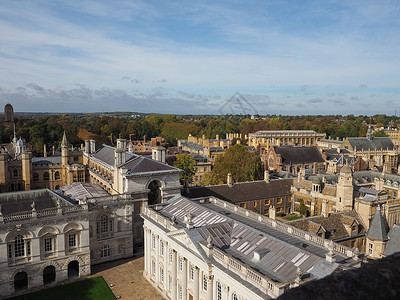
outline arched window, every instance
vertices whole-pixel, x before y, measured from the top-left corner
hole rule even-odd
[[[13,177],[18,177],[18,169],[14,168],[16,169],[13,169]]]
[[[45,172],[43,176],[45,181],[48,181],[49,179],[49,173],[47,172]]]
[[[37,173],[33,173],[33,181],[39,181],[39,174]]]
[[[111,256],[110,255],[110,246],[108,245],[103,245],[102,249],[101,247],[101,251],[100,255],[102,258],[107,257]]]
[[[238,298],[235,292],[233,295],[232,293],[232,300],[238,300]]]
[[[60,175],[59,171],[56,171],[55,174],[55,180],[59,180],[60,179]]]

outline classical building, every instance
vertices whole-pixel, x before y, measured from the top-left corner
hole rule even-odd
[[[7,193],[0,194],[0,250],[2,254],[0,258],[0,297],[3,297],[53,284],[73,278],[89,275],[90,271],[89,226],[88,208],[87,204],[77,204],[58,194],[46,189],[31,191]]]
[[[219,300],[238,299],[263,299],[276,298],[290,288],[359,264],[357,251],[272,219],[268,218],[213,197],[190,200],[181,196],[176,196],[166,203],[145,208],[143,213],[145,237],[145,265],[144,276],[166,299],[215,299]]]
[[[284,146],[270,146],[267,151],[262,150],[261,155],[261,160],[269,171],[285,171],[294,174],[299,173],[301,169],[312,170],[313,174],[323,173],[325,170],[325,162],[319,150],[314,146],[295,147],[291,145]]]
[[[397,173],[399,152],[397,148],[393,143],[390,137],[373,137],[371,127],[368,127],[367,137],[356,137],[346,138],[343,142],[342,147],[350,151],[351,155],[359,160],[363,160],[365,163],[368,169],[373,169],[376,167],[381,168],[385,167],[390,174],[394,169]]]
[[[389,136],[396,147],[400,147],[400,130],[396,128],[387,128],[382,130],[384,131],[383,132]]]
[[[248,145],[261,148],[267,149],[271,146],[291,145],[298,146],[316,146],[318,141],[325,137],[325,134],[321,134],[311,130],[264,130],[249,134],[249,138]]]
[[[57,284],[66,280],[90,275],[90,265],[133,256],[134,251],[133,230],[134,225],[132,221],[134,200],[126,195],[110,195],[97,185],[88,183],[75,183],[56,191],[45,189],[0,194],[0,251],[5,254],[0,259],[0,297],[8,296],[15,293],[21,293]]]

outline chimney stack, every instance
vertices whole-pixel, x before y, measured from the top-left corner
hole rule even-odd
[[[233,174],[229,173],[227,175],[227,184],[230,188],[231,187],[233,186],[232,175]]]

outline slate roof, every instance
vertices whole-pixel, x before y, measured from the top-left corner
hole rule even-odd
[[[114,166],[115,160],[115,148],[111,146],[103,144],[96,151],[92,156],[93,157],[109,165],[110,166]],[[138,157],[140,156],[129,152],[126,152],[126,161],[128,161],[134,157]]]
[[[277,180],[272,180],[268,183],[263,180],[259,181],[235,183],[230,187],[226,184],[209,186],[192,187],[184,190],[183,195],[189,198],[194,198],[214,196],[215,197],[232,203],[236,203],[244,201],[261,200],[284,195],[290,195],[290,188],[293,182],[293,179],[279,179]]]
[[[124,165],[124,168],[128,168],[127,176],[128,175],[132,175],[136,173],[150,172],[159,171],[178,171],[179,169],[172,167],[168,165],[151,159],[146,157],[138,156],[140,157],[135,157],[130,160],[129,162]]]
[[[97,197],[109,196],[109,193],[108,193],[98,185],[97,184],[89,183],[73,183],[73,184],[65,186],[61,188],[65,195],[74,199],[80,199],[84,197],[90,198]]]
[[[395,223],[390,231],[389,230],[388,236],[388,240],[385,247],[384,254],[387,256],[391,255],[397,252],[400,252],[400,225],[396,224]]]
[[[351,226],[354,222],[357,224],[361,224],[361,220],[355,211],[347,211],[338,212],[330,214],[326,219],[324,216],[315,216],[307,218],[295,220],[286,223],[294,227],[316,234],[322,226],[324,232],[328,231],[329,227],[335,229],[335,233],[331,236],[327,236],[326,238],[333,240],[344,238],[350,236],[344,225],[348,225]],[[356,234],[365,233],[365,229],[361,226]]]
[[[286,165],[290,164],[309,163],[318,162],[322,163],[324,160],[321,154],[318,149],[314,146],[308,147],[294,147],[289,145],[287,146],[275,146],[273,147],[276,154],[280,154],[282,158],[282,163]]]
[[[57,194],[47,189],[41,189],[38,190],[4,193],[0,194],[0,198],[1,210],[4,216],[5,215],[33,210],[32,209],[31,205],[34,200],[36,210],[40,210],[57,207],[57,199],[61,200],[61,206],[69,206],[73,205],[64,198]]]
[[[190,212],[192,216],[193,228],[188,231],[196,231],[202,236],[204,241],[211,235],[213,245],[232,256],[248,265],[255,270],[279,282],[286,282],[295,279],[297,266],[304,272],[309,272],[315,266],[321,263],[325,260],[325,255],[329,250],[287,233],[271,226],[256,221],[227,209],[208,203],[201,204],[196,201],[193,201],[179,195],[166,202],[168,203],[158,212],[169,218],[175,215],[175,219],[179,226],[184,227],[185,218]],[[254,252],[260,253],[262,258],[258,261],[254,261]],[[338,258],[339,261],[344,258],[339,255]]]
[[[58,164],[62,164],[62,157],[60,156],[51,156],[49,157],[33,157],[32,160],[32,165],[41,165]]]
[[[373,218],[370,224],[370,226],[366,235],[369,238],[374,240],[385,241],[388,239],[386,230],[383,218],[381,214],[381,211],[380,206],[378,206],[375,213]]]
[[[386,149],[391,150],[395,150],[395,146],[392,141],[390,137],[375,137],[370,140],[365,137],[351,137],[353,138],[348,138],[348,140],[353,149],[360,150],[373,150],[375,151],[383,149],[386,150]]]

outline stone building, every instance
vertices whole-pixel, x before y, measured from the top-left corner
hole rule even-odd
[[[291,197],[291,188],[293,179],[270,180],[269,172],[265,171],[264,174],[264,180],[248,182],[243,182],[233,183],[231,178],[228,178],[228,183],[219,185],[194,187],[190,188],[184,190],[183,195],[188,198],[209,197],[215,197],[263,215],[268,214],[271,207],[275,208],[276,212],[283,214],[292,212]]]
[[[6,193],[0,194],[0,250],[2,254],[0,258],[0,296],[4,297],[49,285],[53,285],[72,278],[90,275],[89,225],[88,208],[87,204],[77,204],[47,189],[33,191]]]
[[[273,171],[285,171],[290,173],[295,174],[299,173],[301,169],[305,169],[312,170],[312,174],[317,174],[325,171],[325,161],[322,156],[318,149],[314,146],[306,147],[296,147],[289,145],[285,146],[271,146],[266,152],[262,149],[261,155],[261,159],[264,164],[268,170]]]
[[[367,137],[352,137],[346,138],[343,142],[342,147],[350,151],[351,155],[359,160],[363,160],[365,163],[368,169],[373,169],[377,167],[381,169],[381,171],[384,166],[390,174],[394,169],[397,173],[399,152],[397,148],[393,143],[390,137],[373,137],[371,127],[368,127]]]
[[[213,197],[191,200],[178,195],[164,204],[145,208],[143,213],[145,236],[145,263],[144,276],[166,299],[206,299],[210,300],[251,299],[264,299],[275,298],[291,288],[343,269],[347,269],[359,264],[357,254],[351,249],[280,222],[260,215]]]
[[[248,145],[253,146],[257,148],[263,149],[268,149],[272,146],[290,145],[297,146],[316,146],[318,141],[319,141],[325,137],[325,134],[321,134],[311,130],[264,130],[249,134],[249,138]]]

